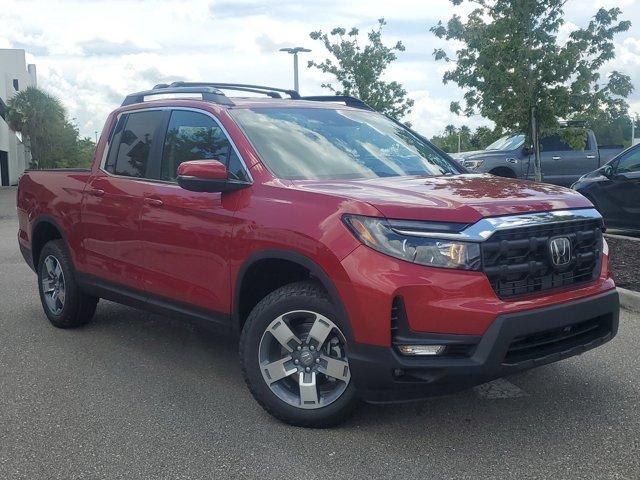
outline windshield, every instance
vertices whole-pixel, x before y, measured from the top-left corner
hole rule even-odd
[[[516,134],[518,135],[505,136],[486,147],[486,150],[513,150],[523,145],[525,138],[525,134]]]
[[[412,175],[429,176],[461,173],[456,166],[426,142],[380,114],[368,111],[359,111],[323,108],[263,108],[230,110],[231,114],[243,130],[268,168],[279,178],[308,180],[325,179],[355,179]]]

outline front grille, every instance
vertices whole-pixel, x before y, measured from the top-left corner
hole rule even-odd
[[[482,244],[483,269],[497,295],[503,299],[552,290],[592,281],[598,276],[600,264],[600,253],[602,249],[602,233],[600,220],[583,220],[579,221],[514,228],[509,230],[498,231]],[[558,236],[568,238],[571,245],[571,262],[563,268],[556,268],[552,265],[549,246],[549,241]]]
[[[508,364],[515,364],[525,361],[542,357],[582,345],[588,344],[592,341],[605,336],[611,332],[611,315],[595,318],[575,324],[532,334],[516,337],[510,345],[503,363]]]

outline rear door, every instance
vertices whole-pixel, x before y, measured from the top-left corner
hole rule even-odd
[[[569,186],[574,182],[582,175],[598,168],[597,146],[592,144],[593,142],[588,135],[585,138],[585,149],[574,149],[568,144],[558,135],[552,135],[541,138],[540,142],[541,146],[541,164],[545,182],[561,185]]]
[[[168,113],[161,110],[147,110],[139,112],[125,113],[119,117],[110,139],[108,152],[98,173],[90,179],[83,195],[82,213],[84,270],[89,274],[112,283],[123,284],[142,291],[141,278],[142,253],[140,238],[140,217],[143,198],[150,188],[145,181],[149,164],[160,148],[157,139]]]
[[[182,189],[176,182],[178,165],[187,160],[215,159],[227,164],[231,176],[236,179],[249,180],[249,175],[235,148],[221,125],[213,115],[205,111],[176,109],[172,111],[162,148],[162,154],[154,159],[151,176],[155,181],[143,201],[141,219],[142,249],[144,253],[144,284],[152,299],[170,299],[174,304],[185,304],[191,311],[194,307],[204,310],[202,314],[215,317],[217,313],[227,314],[230,310],[230,272],[229,261],[232,232],[237,222],[234,217],[239,198],[250,194],[250,189],[227,193],[193,192]]]

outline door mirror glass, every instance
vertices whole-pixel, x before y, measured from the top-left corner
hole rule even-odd
[[[608,164],[604,166],[601,171],[604,176],[608,178],[612,178],[614,173],[613,168],[610,164]]]
[[[178,166],[177,174],[178,174],[177,180],[179,185],[186,190],[201,192],[223,192],[235,190],[246,187],[250,183],[234,180],[229,180],[227,167],[219,161],[215,160],[195,160],[183,162]]]

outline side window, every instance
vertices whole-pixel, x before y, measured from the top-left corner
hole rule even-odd
[[[625,173],[640,172],[640,147],[629,152],[623,157],[619,161],[617,166],[616,173]]]
[[[544,152],[571,151],[576,150],[566,143],[559,135],[550,135],[540,138],[541,150]],[[588,146],[588,137],[585,137],[585,148],[589,147]]]
[[[110,135],[109,142],[109,150],[106,161],[104,169],[108,172],[114,174],[115,172],[115,161],[117,156],[121,135],[127,120],[127,114],[122,114],[119,118],[115,126]]]
[[[124,120],[119,121],[114,132],[113,141],[118,142],[117,146],[112,144],[113,154],[110,150],[106,167],[107,171],[119,175],[141,178],[145,177],[154,135],[162,119],[162,111],[147,111],[128,114]]]
[[[224,163],[229,169],[231,178],[235,178],[239,173],[243,179],[245,174],[240,161],[226,136],[224,132],[212,118],[202,113],[182,110],[176,110],[172,112],[164,143],[160,176],[162,180],[175,181],[178,167],[183,161],[213,159]]]

